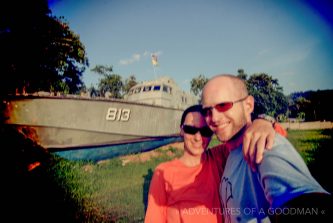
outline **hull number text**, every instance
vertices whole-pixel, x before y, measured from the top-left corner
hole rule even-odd
[[[128,121],[130,117],[130,109],[127,109],[109,108],[107,112],[106,119],[106,120],[111,121]]]

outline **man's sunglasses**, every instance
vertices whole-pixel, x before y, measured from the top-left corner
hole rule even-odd
[[[197,133],[199,131],[201,135],[201,136],[206,137],[211,137],[213,134],[212,130],[207,126],[200,128],[199,128],[192,126],[187,125],[183,125],[182,128],[183,129],[185,133],[193,135]]]
[[[223,102],[216,105],[212,107],[210,107],[202,108],[201,112],[204,117],[210,116],[212,114],[212,110],[214,107],[217,111],[221,112],[225,112],[231,109],[235,103],[237,103],[245,100],[248,96],[245,97],[240,99],[232,102]]]

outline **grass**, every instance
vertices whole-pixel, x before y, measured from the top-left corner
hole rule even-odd
[[[326,143],[332,140],[332,130],[289,130],[288,134],[288,138],[289,140],[295,147],[301,155],[307,164],[312,162],[315,157],[314,156],[313,152],[318,149],[321,145]]]
[[[20,135],[18,136],[11,130],[2,131],[2,142],[10,142],[11,150],[5,150],[7,171],[15,176],[14,181],[4,178],[10,195],[7,202],[16,205],[14,209],[9,208],[13,213],[12,220],[22,217],[24,221],[32,220],[38,222],[143,222],[149,185],[154,169],[160,163],[172,159],[181,155],[181,150],[173,147],[163,147],[154,151],[155,156],[148,158],[142,154],[132,157],[131,162],[124,162],[124,158],[115,158],[96,163],[88,162],[69,161],[48,153]],[[301,154],[315,177],[326,189],[332,192],[332,183],[328,182],[327,169],[331,169],[330,163],[333,130],[318,130],[300,131],[288,130],[288,138]],[[28,163],[41,161],[41,165],[30,171],[27,170]],[[219,142],[214,139],[211,146]]]
[[[295,147],[299,152],[308,166],[311,173],[322,186],[327,190],[332,193],[333,191],[333,184],[328,176],[329,172],[332,168],[332,162],[333,152],[332,148],[333,142],[333,129],[325,129],[323,130],[300,130],[288,131],[288,138]]]

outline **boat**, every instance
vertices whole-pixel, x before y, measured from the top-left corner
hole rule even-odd
[[[76,95],[54,95],[42,94],[20,95],[8,96],[3,102],[3,114],[4,124],[13,126],[30,137],[34,141],[47,150],[54,152],[58,152],[70,150],[87,149],[98,148],[103,149],[112,147],[116,145],[126,145],[130,144],[139,147],[136,151],[133,149],[119,153],[119,149],[115,149],[113,153],[117,153],[121,155],[133,152],[139,152],[151,149],[146,142],[160,142],[165,144],[175,141],[179,141],[179,125],[181,116],[184,109],[189,106],[198,102],[198,98],[191,94],[182,91],[176,83],[170,77],[162,77],[155,80],[141,82],[130,89],[129,93],[122,99],[116,99],[101,97],[91,97]]]

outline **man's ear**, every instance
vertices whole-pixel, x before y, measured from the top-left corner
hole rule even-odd
[[[246,108],[247,113],[251,114],[254,110],[254,97],[250,95],[246,98],[245,102]]]

